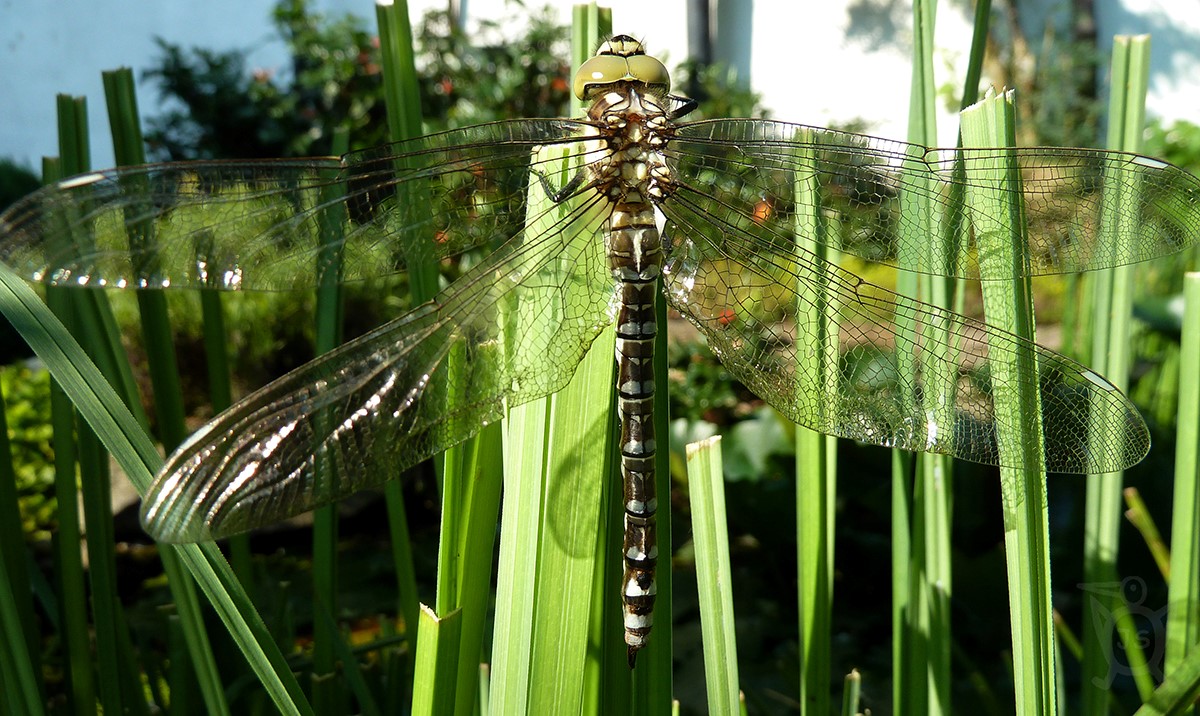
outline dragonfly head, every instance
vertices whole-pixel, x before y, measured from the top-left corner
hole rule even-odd
[[[595,56],[585,62],[575,74],[573,86],[576,97],[582,100],[590,100],[595,93],[619,82],[640,82],[656,93],[666,94],[670,88],[669,73],[661,61],[646,54],[641,42],[628,35],[616,35],[603,43]]]

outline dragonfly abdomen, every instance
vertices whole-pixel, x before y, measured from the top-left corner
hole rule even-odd
[[[657,330],[655,305],[662,260],[662,249],[653,208],[648,202],[618,203],[613,210],[608,246],[609,267],[620,286],[615,357],[618,365],[617,404],[621,428],[621,469],[624,488],[624,572],[622,592],[625,636],[631,665],[637,651],[646,645],[653,623],[653,610],[656,594],[654,574],[657,560],[655,517],[657,507],[654,464],[656,452],[653,419],[654,390],[653,357]]]

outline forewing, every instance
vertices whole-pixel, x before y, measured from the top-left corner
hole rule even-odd
[[[593,338],[612,320],[613,285],[597,235],[606,222],[605,202],[594,196],[571,204],[540,209],[529,219],[528,228],[438,295],[400,318],[305,365],[237,403],[192,437],[167,461],[143,502],[143,521],[149,533],[163,542],[186,542],[223,537],[292,516],[397,476],[399,472],[465,439],[504,415],[506,407],[549,394],[566,384]]]
[[[970,318],[890,292],[798,246],[777,241],[769,246],[739,226],[737,216],[714,214],[708,198],[682,188],[664,206],[672,249],[665,271],[667,300],[706,335],[711,347],[732,374],[794,422],[823,433],[889,447],[940,453],[979,463],[1001,464],[996,432],[1017,430],[1017,426],[1001,424],[994,407],[987,362],[1011,360],[1023,350],[1036,357],[1039,375],[1020,377],[1041,390],[1047,469],[1059,472],[1109,472],[1135,464],[1150,446],[1147,429],[1133,405],[1117,389],[1095,373],[1062,356]],[[897,330],[896,321],[907,320],[913,330]],[[911,365],[902,365],[902,355],[911,356]],[[1088,432],[1093,425],[1103,437]]]
[[[899,264],[926,274],[978,278],[978,253],[972,245],[960,251],[943,244],[941,254],[959,257],[953,265],[928,266],[925,247],[899,241],[912,217],[899,209],[904,194],[926,197],[947,226],[965,210],[968,236],[974,239],[970,212],[963,209],[964,167],[974,176],[987,168],[1015,161],[1020,168],[1028,242],[1024,258],[1032,275],[1093,270],[1144,261],[1194,246],[1200,236],[1200,179],[1163,161],[1127,153],[1074,148],[936,149],[863,135],[770,120],[709,120],[681,126],[668,146],[677,183],[701,188],[745,227],[762,227],[755,234],[771,245],[771,236],[789,236],[796,214],[829,216],[840,226],[833,248],[870,260]],[[814,183],[815,191],[804,205],[797,201],[794,180],[799,175]],[[987,186],[988,191],[1014,192],[1013,185]],[[1005,217],[994,217],[1003,232],[1013,229]],[[929,241],[949,244],[954,238],[930,236]]]
[[[42,188],[0,214],[0,260],[30,279],[60,285],[282,290],[314,286],[328,257],[341,254],[341,275],[348,281],[385,276],[478,247],[493,248],[521,230],[534,146],[558,144],[577,155],[585,150],[579,141],[592,130],[586,124],[565,120],[524,119],[476,126],[382,146],[333,159],[182,162],[107,170],[77,176]]]

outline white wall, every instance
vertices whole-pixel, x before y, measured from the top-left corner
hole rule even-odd
[[[133,67],[138,78],[155,56],[154,35],[185,46],[249,49],[251,67],[287,68],[283,45],[273,40],[270,22],[271,0],[209,0],[203,3],[174,0],[0,0],[0,154],[33,165],[41,155],[55,153],[54,96],[58,91],[89,96],[95,167],[112,164],[99,71],[124,65]],[[712,0],[719,23],[718,54],[737,61],[777,118],[817,125],[867,119],[873,133],[902,138],[907,118],[911,1],[869,2],[862,0]],[[1200,121],[1200,11],[1195,0],[1100,0],[1096,13],[1102,39],[1116,32],[1153,32],[1154,63],[1149,104],[1151,115]],[[685,0],[612,0],[615,30],[640,37],[656,55],[666,56],[668,67],[687,56]],[[938,19],[938,81],[959,84],[970,34],[964,2],[941,2]],[[319,0],[313,5],[327,12],[350,11],[374,21],[372,0]],[[503,17],[514,13],[506,0],[463,0],[472,17]],[[157,96],[144,84],[139,93],[143,116],[154,112]],[[414,19],[426,8],[445,6],[447,0],[410,0]],[[949,114],[940,121],[941,142],[953,142],[954,120]],[[565,22],[569,17],[571,0],[551,2]]]

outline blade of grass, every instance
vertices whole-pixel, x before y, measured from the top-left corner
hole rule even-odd
[[[687,462],[702,634],[704,649],[705,679],[709,714],[740,714],[735,624],[732,597],[732,575],[729,557],[729,541],[724,494],[724,484],[719,435],[687,446]]]
[[[166,704],[190,704],[198,701],[198,691],[192,662],[188,652],[189,648],[179,619],[172,615],[167,616],[166,660],[169,665],[165,674],[166,682]],[[180,706],[181,710],[187,706]]]
[[[376,10],[389,132],[392,140],[397,141],[418,136],[421,132],[421,109],[414,67],[411,28],[405,0],[396,3],[391,0],[377,0]],[[397,581],[397,601],[407,635],[414,637],[419,618],[416,580],[401,482],[393,479],[383,487],[387,505],[393,558]],[[423,265],[419,262],[409,262],[409,276],[414,305],[432,297],[437,289],[436,267]],[[419,197],[408,197],[400,206],[420,207]]]
[[[344,680],[346,685],[356,698],[359,708],[358,712],[368,716],[382,716],[368,685],[357,655],[350,646],[346,636],[339,634],[337,638],[332,641],[332,645],[336,651],[336,656],[342,668],[340,672],[328,675],[332,679]],[[314,618],[325,621],[327,629],[337,634],[338,626],[330,610],[324,605],[316,604],[314,610]],[[342,709],[341,704],[337,708]]]
[[[121,604],[117,591],[115,545],[111,509],[111,474],[108,460],[94,431],[85,423],[76,423],[79,472],[79,493],[83,510],[88,563],[86,571],[90,588],[94,651],[97,668],[101,707],[107,710],[136,711],[135,702],[140,702],[140,693],[122,690],[121,683],[138,683],[141,675],[124,679],[122,670],[135,664],[122,658],[120,647]],[[72,304],[83,345],[111,385],[126,385],[121,379],[122,350],[106,296],[94,291],[71,291],[67,295]],[[126,405],[132,399],[125,393]]]
[[[435,613],[443,615],[465,608],[464,627],[455,633],[471,640],[454,650],[461,658],[454,665],[439,658],[438,666],[457,669],[455,708],[460,714],[472,711],[477,695],[475,673],[482,649],[487,580],[464,571],[469,565],[490,567],[490,556],[498,504],[499,460],[493,459],[500,426],[492,424],[466,443],[449,449],[435,463],[442,481],[442,518],[439,543]],[[381,0],[377,4],[383,60],[390,135],[396,141],[421,135],[421,111],[407,3]],[[394,482],[386,487],[398,573],[402,575],[401,592],[410,579],[412,557],[406,534],[400,485]],[[409,261],[410,287],[414,305],[432,299],[439,287],[438,269],[434,264]],[[459,368],[456,356],[451,356],[433,384],[437,388],[465,383],[451,378]],[[420,187],[404,186],[407,196],[402,204],[415,210],[426,205]],[[415,600],[401,600],[407,623],[413,624]],[[429,241],[433,237],[413,236],[408,241]],[[485,550],[489,558],[486,566],[482,562]],[[479,482],[487,485],[475,490]]]
[[[606,556],[605,543],[599,536],[604,491],[613,485],[615,449],[611,441],[613,420],[612,410],[614,334],[609,330],[596,341],[578,369],[574,381],[552,399],[550,414],[539,559],[542,568],[535,583],[531,683],[534,687],[530,702],[534,713],[549,713],[565,703],[574,714],[585,701],[584,686],[591,681],[586,674],[596,656],[588,648],[591,613],[602,606],[591,603],[597,562]],[[610,632],[608,644],[621,643],[617,631]],[[610,600],[618,593],[611,589],[607,595]]]
[[[222,412],[232,404],[231,370],[228,353],[229,343],[221,290],[202,287],[199,291],[201,312],[202,341],[208,381],[208,399],[214,415]],[[254,575],[249,533],[231,536],[227,541],[232,568],[249,596],[254,601]]]
[[[379,673],[384,681],[383,695],[380,699],[385,714],[402,713],[411,708],[411,675],[406,670],[410,660],[401,651],[411,651],[407,628],[402,633],[397,630],[398,619],[381,620],[381,637],[393,639],[394,646],[383,649],[380,655]]]
[[[1167,677],[1163,683],[1137,712],[1134,716],[1180,716],[1189,712],[1200,697],[1200,651],[1193,650]]]
[[[476,437],[444,454],[442,474],[442,516],[438,556],[438,579],[435,614],[446,614],[461,610],[462,624],[458,631],[463,640],[456,653],[460,656],[455,664],[439,661],[456,669],[456,682],[455,711],[463,716],[474,713],[478,695],[477,665],[487,660],[483,652],[487,611],[491,600],[491,575],[503,475],[502,437],[498,424],[484,427]],[[445,375],[449,377],[445,399],[448,406],[471,397],[464,392],[471,381],[466,375],[488,361],[502,360],[498,344],[473,346],[475,368],[469,364],[464,346],[457,346],[447,357]]]
[[[497,575],[496,613],[492,644],[492,672],[490,700],[499,713],[529,713],[527,688],[529,683],[534,590],[539,564],[540,516],[543,510],[543,491],[539,480],[517,478],[541,470],[544,460],[538,441],[519,441],[510,449],[507,440],[504,454],[506,481],[504,492]],[[544,431],[545,413],[521,406],[511,411],[505,423],[506,429],[520,421],[523,430],[533,434],[534,420],[538,418]]]
[[[129,644],[129,635],[121,633],[125,625],[117,592],[116,563],[110,504],[111,484],[108,461],[95,434],[89,426],[80,423],[78,430],[82,504],[84,508],[93,618],[101,704],[105,710],[126,710],[135,714],[145,711],[140,687],[141,673],[136,668],[136,662],[123,653],[123,644]],[[109,383],[118,387],[127,406],[140,406],[130,368],[121,345],[117,327],[105,294],[95,291],[73,291],[66,294],[79,320],[80,333],[87,351],[101,368]],[[75,134],[77,140],[64,142],[63,150],[70,164],[81,170],[86,166],[86,157],[79,153],[86,145],[86,127],[82,105],[76,105],[77,111],[64,113],[64,120],[80,123],[73,130],[67,126],[63,135]],[[77,236],[86,251],[92,238],[86,231]],[[117,146],[128,153],[129,149],[118,136]],[[219,694],[219,679],[212,682]],[[74,103],[63,102],[64,111]],[[120,133],[122,128],[116,123],[113,128]],[[142,425],[146,424],[145,416],[140,416]]]
[[[486,660],[483,652],[488,612],[492,599],[493,560],[501,495],[503,454],[500,433],[496,430],[487,429],[471,444],[470,461],[463,470],[469,477],[464,503],[462,541],[460,545],[458,600],[462,610],[461,643],[458,662],[457,691],[454,702],[456,713],[466,716],[476,713],[476,703],[482,696],[479,687],[478,673],[480,664]]]
[[[165,297],[161,291],[143,289],[136,291],[159,428],[166,452],[172,451],[186,436],[182,394]],[[202,698],[210,713],[227,713],[228,709],[214,654],[205,631],[190,577],[185,577],[181,585],[173,586],[173,592],[188,591],[190,596],[176,602],[183,634]],[[132,71],[125,69],[102,73],[117,163],[123,166],[145,163]],[[150,246],[154,240],[151,225],[145,224],[134,229],[130,245]],[[174,571],[182,572],[176,565]]]
[[[501,470],[503,459],[499,433],[492,427],[487,427],[474,439],[444,455],[442,475],[442,516],[438,554],[438,582],[434,615],[461,612],[462,625],[457,632],[464,640],[455,652],[460,656],[455,664],[441,659],[434,663],[456,669],[456,674],[436,674],[437,679],[457,682],[454,711],[463,714],[474,713],[477,697],[477,665],[486,659],[483,654],[484,623],[489,602],[493,550],[503,476]],[[500,361],[500,350],[493,342],[472,347],[473,357],[468,360],[463,346],[456,346],[447,357],[445,401],[448,406],[470,397],[465,391],[470,382],[469,372],[479,370],[479,365]]]
[[[0,263],[0,312],[10,321],[43,362],[140,493],[144,493],[162,460],[145,432],[69,333],[17,274]],[[183,568],[189,570],[221,618],[281,713],[312,713],[283,656],[234,577],[215,544],[172,546],[161,554],[176,605],[196,596],[189,588],[176,589],[183,581]],[[179,609],[181,614],[199,613],[187,604]],[[193,626],[203,634],[203,622]]]
[[[175,356],[165,297],[161,290],[139,288],[136,292],[154,397],[157,422],[165,450],[170,453],[186,437],[185,416],[178,367]],[[143,164],[145,159],[132,73],[128,68],[103,73],[109,119],[112,132],[116,160],[119,166]],[[152,225],[146,222],[138,227],[131,239],[131,246],[153,245]]]
[[[834,501],[836,497],[836,439],[797,425],[796,432],[796,455],[797,556],[799,580],[799,632],[801,655],[800,701],[802,708],[816,714],[827,714],[830,709],[830,670],[834,542]],[[808,384],[800,389],[812,395],[826,396],[819,403],[834,415],[838,409],[834,399],[839,390],[837,327],[827,304],[821,276],[815,274],[808,280],[796,285],[798,300],[796,320],[799,327],[808,327],[806,338],[821,350],[798,352],[797,377]],[[797,245],[825,260],[834,260],[822,216],[819,190],[815,175],[798,173],[792,181],[797,206],[808,209],[796,212],[794,227]],[[814,166],[817,160],[813,134],[804,130],[796,136],[796,150],[801,160]]]
[[[313,645],[312,696],[314,707],[319,713],[336,713],[344,701],[344,681],[336,676],[338,654],[346,648],[334,617],[338,610],[338,524],[337,505],[327,505],[314,511],[312,536],[313,552],[313,602],[328,618],[315,620],[313,626]],[[345,192],[345,186],[334,183],[322,191],[321,200],[326,209],[322,213],[320,227],[320,256],[317,267],[316,327],[315,354],[321,355],[335,349],[342,340],[342,294],[341,290],[344,211],[338,200]],[[316,479],[332,484],[338,477],[330,461],[321,459],[315,465]],[[333,136],[333,153],[340,155],[348,151],[348,135],[342,128]],[[327,427],[317,433],[326,434]]]
[[[1148,508],[1137,489],[1133,487],[1127,487],[1122,492],[1127,508],[1125,514],[1126,520],[1137,529],[1164,579],[1170,582],[1170,554],[1167,546]]]
[[[63,496],[58,502],[58,533],[55,541],[59,602],[69,677],[71,706],[76,714],[87,714],[96,708],[96,686],[90,652],[90,638],[84,589],[85,577],[80,550],[81,540],[79,508],[74,497],[77,493],[76,470],[77,445],[74,428],[74,408],[57,382],[51,385],[51,403],[56,494]],[[74,117],[85,108],[68,97],[59,95],[57,103],[59,118],[59,147],[64,175],[87,170],[82,157],[86,156],[86,133],[80,137],[77,127],[87,125]],[[48,288],[46,294],[47,306],[69,327],[74,324],[75,306],[65,289]]]
[[[602,656],[620,632],[609,628],[598,653],[587,648],[597,609],[605,609],[592,598],[600,593],[594,580],[604,575],[597,565],[605,559],[607,541],[600,535],[602,497],[613,485],[615,443],[612,430],[614,332],[607,330],[595,341],[566,388],[551,397],[514,408],[505,422],[505,504],[501,535],[491,703],[495,713],[583,712],[583,708],[603,708],[585,688],[603,681],[595,672],[612,662]],[[547,335],[559,318],[535,297],[510,307],[509,335]],[[572,201],[556,205],[546,195],[539,179],[530,179],[526,216],[539,218],[525,230],[533,235],[571,215]],[[562,229],[571,242],[564,256],[581,266],[602,263],[601,247],[592,233],[569,226]],[[579,167],[563,162],[558,170],[547,174],[551,183],[561,187]],[[560,155],[549,148],[535,158],[538,163]],[[593,226],[591,217],[580,217],[578,226]],[[561,265],[559,271],[572,272],[573,266]],[[617,710],[628,712],[628,705],[618,704]]]
[[[94,432],[80,424],[79,434],[80,482],[85,521],[89,579],[95,638],[94,644],[102,705],[106,712],[117,707],[120,714],[126,711],[125,703],[137,697],[135,694],[123,693],[120,687],[123,680],[120,673],[123,666],[137,667],[122,660],[118,648],[117,626],[120,622],[118,615],[121,606],[116,590],[114,539],[110,504],[111,482],[107,458]]]
[[[1034,325],[1028,267],[1022,264],[1026,242],[1022,232],[1025,225],[1020,190],[1020,171],[1014,159],[1001,157],[987,168],[976,162],[968,170],[971,182],[966,194],[980,248],[984,308],[989,323],[1029,341],[1018,345],[1012,355],[999,360],[994,352],[989,361],[1000,462],[1014,466],[1000,469],[1013,643],[1015,689],[1018,713],[1056,714],[1054,638],[1050,596],[1050,572],[1041,409],[1037,389],[1038,364],[1032,348]],[[1011,92],[988,98],[961,112],[963,146],[967,147],[1013,147],[1015,143],[1015,112]],[[1017,232],[1004,231],[994,217],[1007,217],[1006,226],[1021,227]]]
[[[891,571],[892,701],[898,713],[920,713],[921,699],[926,690],[920,689],[916,666],[925,661],[916,657],[923,651],[923,645],[915,641],[916,634],[910,617],[913,609],[912,598],[914,589],[912,567],[914,549],[911,537],[915,530],[912,483],[916,467],[914,455],[893,449],[891,457]],[[902,284],[904,271],[898,274],[897,292],[903,293],[907,289]]]
[[[461,641],[462,611],[454,610],[442,618],[438,616],[430,609],[422,604],[418,638],[417,658],[414,680],[413,716],[434,716],[451,713],[456,692],[457,665],[461,658],[459,648]]]
[[[201,312],[202,341],[208,381],[208,398],[214,415],[222,412],[232,405],[231,371],[228,352],[229,343],[221,290],[202,287],[199,291]],[[227,539],[231,565],[241,584],[253,601],[254,593],[254,576],[249,534],[238,534]]]
[[[584,702],[594,575],[597,560],[603,555],[603,543],[598,534],[602,491],[612,474],[612,403],[614,334],[610,329],[594,342],[568,386],[555,395],[513,408],[505,422],[505,490],[497,594],[496,630],[493,640],[493,704],[499,713],[578,712]],[[549,336],[560,318],[534,295],[511,308],[510,336]],[[536,181],[530,185],[527,214],[538,219],[525,230],[536,236],[544,226],[554,225],[571,212],[570,202],[555,206]],[[602,250],[591,235],[579,235],[562,259],[594,266]],[[563,163],[561,170],[550,175],[551,182],[561,186],[576,168]],[[542,165],[556,149],[548,148],[536,160]],[[528,363],[537,357],[513,355],[509,360]],[[550,345],[549,337],[527,343],[531,346]],[[563,264],[559,270],[566,272],[574,267]]]
[[[169,452],[182,440],[186,432],[180,387],[165,299],[161,291],[139,290],[137,296],[159,427],[165,448]],[[122,166],[145,163],[131,71],[126,69],[103,73],[109,118],[117,162]],[[214,656],[204,631],[193,627],[202,623],[201,614],[181,615],[182,633],[189,646],[186,657],[191,660],[199,683],[202,697],[211,713],[224,713],[228,711]],[[134,230],[131,242],[142,246],[150,245],[154,238],[147,224]],[[183,609],[194,603],[194,599],[182,601]],[[123,373],[128,367],[124,361],[120,361]]]
[[[478,677],[480,698],[478,716],[490,716],[491,712],[490,703],[490,666],[487,664],[480,664],[479,668]]]
[[[914,507],[921,580],[917,607],[924,636],[924,674],[926,714],[952,713],[951,694],[951,621],[952,577],[950,547],[952,492],[952,461],[948,456],[928,453],[918,457]],[[927,304],[953,310],[958,294],[956,281],[939,276],[952,273],[948,268],[958,264],[957,215],[946,223],[929,198],[936,193],[931,185],[927,195],[911,196],[925,236],[926,264],[931,272],[920,283],[920,298]],[[928,146],[937,145],[936,116],[937,93],[933,73],[934,35],[936,0],[920,0],[914,4],[914,24],[921,39],[914,48],[913,99],[911,113],[910,141]],[[932,415],[939,426],[955,425],[953,397],[958,379],[954,337],[945,323],[932,319],[923,328],[922,385],[927,414]],[[909,239],[922,242],[920,235]]]
[[[1173,675],[1187,657],[1195,657],[1200,651],[1200,273],[1191,272],[1186,275],[1184,283],[1185,308],[1181,339],[1180,390],[1177,426],[1175,470],[1171,533],[1171,574],[1168,585],[1167,641],[1164,662],[1164,674]]]
[[[1113,619],[1126,650],[1129,668],[1143,700],[1148,699],[1154,687],[1136,629],[1119,590],[1096,590],[1091,597],[1108,600],[1104,608],[1085,611],[1088,621],[1082,628],[1084,653],[1081,702],[1084,713],[1098,713],[1106,702],[1111,653],[1111,626],[1102,622]],[[1130,336],[1132,313],[1133,266],[1126,266],[1093,273],[1086,281],[1090,284],[1089,323],[1092,327],[1091,365],[1123,391],[1127,389],[1132,356]],[[1114,38],[1109,111],[1108,148],[1136,152],[1140,145],[1149,70],[1149,38],[1134,39],[1119,36]],[[1116,565],[1123,508],[1122,491],[1123,472],[1087,475],[1083,578],[1085,586],[1120,581]],[[1106,181],[1097,245],[1112,250],[1137,236],[1136,220],[1124,208],[1137,201],[1136,188]],[[1089,432],[1090,440],[1103,441],[1109,439],[1102,425]]]
[[[951,581],[949,539],[951,459],[941,455],[900,453],[893,457],[893,486],[908,487],[907,471],[912,468],[911,524],[907,518],[907,490],[893,492],[893,532],[896,545],[911,545],[908,554],[896,554],[893,568],[895,633],[894,689],[897,707],[912,713],[947,713],[950,709],[950,613]],[[901,194],[900,242],[912,250],[901,250],[901,255],[920,256],[924,266],[902,267],[898,275],[898,291],[939,307],[951,308],[955,298],[955,281],[939,277],[957,262],[956,222],[943,222],[930,197],[938,193],[929,176],[926,185]],[[899,366],[913,390],[905,399],[923,403],[927,414],[939,426],[955,425],[953,396],[957,378],[954,338],[945,324],[932,320],[918,329],[915,318],[897,314],[896,330],[912,337],[901,345],[922,346],[922,355],[898,355]],[[933,54],[936,2],[914,2],[914,44],[908,139],[916,145],[936,146],[936,90],[933,74]],[[924,156],[909,161],[924,162]]]
[[[843,700],[841,712],[842,716],[857,716],[859,712],[858,708],[861,695],[861,676],[857,669],[853,669],[844,677]]]

